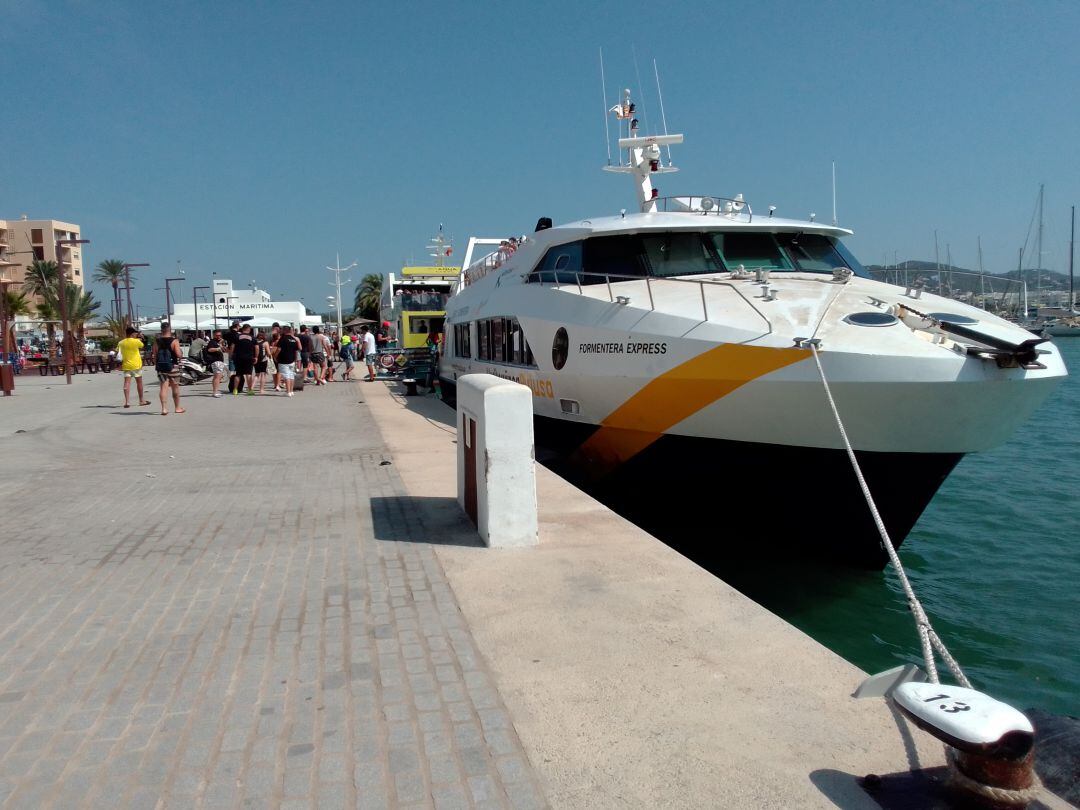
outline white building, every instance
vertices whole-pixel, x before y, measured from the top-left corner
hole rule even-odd
[[[227,328],[233,321],[238,320],[258,328],[269,328],[275,323],[297,327],[304,325],[312,326],[324,324],[319,315],[307,315],[304,303],[297,301],[273,301],[266,291],[259,289],[234,289],[232,281],[227,279],[215,279],[213,283],[213,294],[211,302],[187,303],[177,302],[173,304],[172,323],[174,329],[196,329]]]

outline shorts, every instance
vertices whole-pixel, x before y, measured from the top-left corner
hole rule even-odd
[[[375,365],[377,358],[377,353],[369,353],[365,355],[365,360],[366,364],[371,365]]]
[[[266,373],[268,368],[268,361],[263,360],[256,363],[254,367],[254,373],[261,374]]]
[[[306,367],[311,359],[311,354],[308,352],[301,351],[300,360],[302,367]]]
[[[321,352],[313,352],[311,355],[311,360],[315,363],[321,365],[326,362],[326,357],[325,353]]]
[[[163,385],[169,383],[176,384],[178,383],[179,375],[179,371],[167,372],[157,372],[159,382]]]
[[[234,361],[236,371],[234,372],[238,375],[249,375],[253,373],[254,369],[254,360],[244,360],[242,359]]]
[[[347,352],[342,355],[343,360],[347,369],[350,369],[354,367],[354,360],[352,354]]]
[[[142,374],[142,370],[140,367],[139,369],[125,370],[123,372],[123,376],[126,378],[141,378]]]
[[[278,363],[278,370],[283,380],[294,380],[295,378],[296,368],[294,363]]]
[[[210,366],[213,374],[224,374],[226,370],[226,363],[223,361],[213,361]]]

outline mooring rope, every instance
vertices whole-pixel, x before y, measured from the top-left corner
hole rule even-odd
[[[935,649],[951,673],[962,687],[972,688],[970,683],[958,664],[934,629],[910,582],[881,517],[850,442],[823,369],[816,344],[811,341],[810,345],[825,392],[849,458],[868,506],[878,530],[882,543],[897,574],[914,617],[928,676],[932,683],[940,683],[934,653]]]

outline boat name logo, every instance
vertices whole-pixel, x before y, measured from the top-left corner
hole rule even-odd
[[[615,354],[638,355],[662,355],[667,353],[668,346],[667,342],[641,342],[630,341],[626,342],[612,342],[580,343],[577,350],[582,354]]]

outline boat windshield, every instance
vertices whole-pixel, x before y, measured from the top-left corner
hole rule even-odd
[[[596,237],[551,248],[529,276],[529,282],[596,284],[615,277],[675,277],[762,269],[777,272],[830,273],[840,267],[850,268],[856,275],[867,278],[869,274],[839,241],[823,234],[796,232],[773,233],[758,231],[730,231],[638,233]]]

